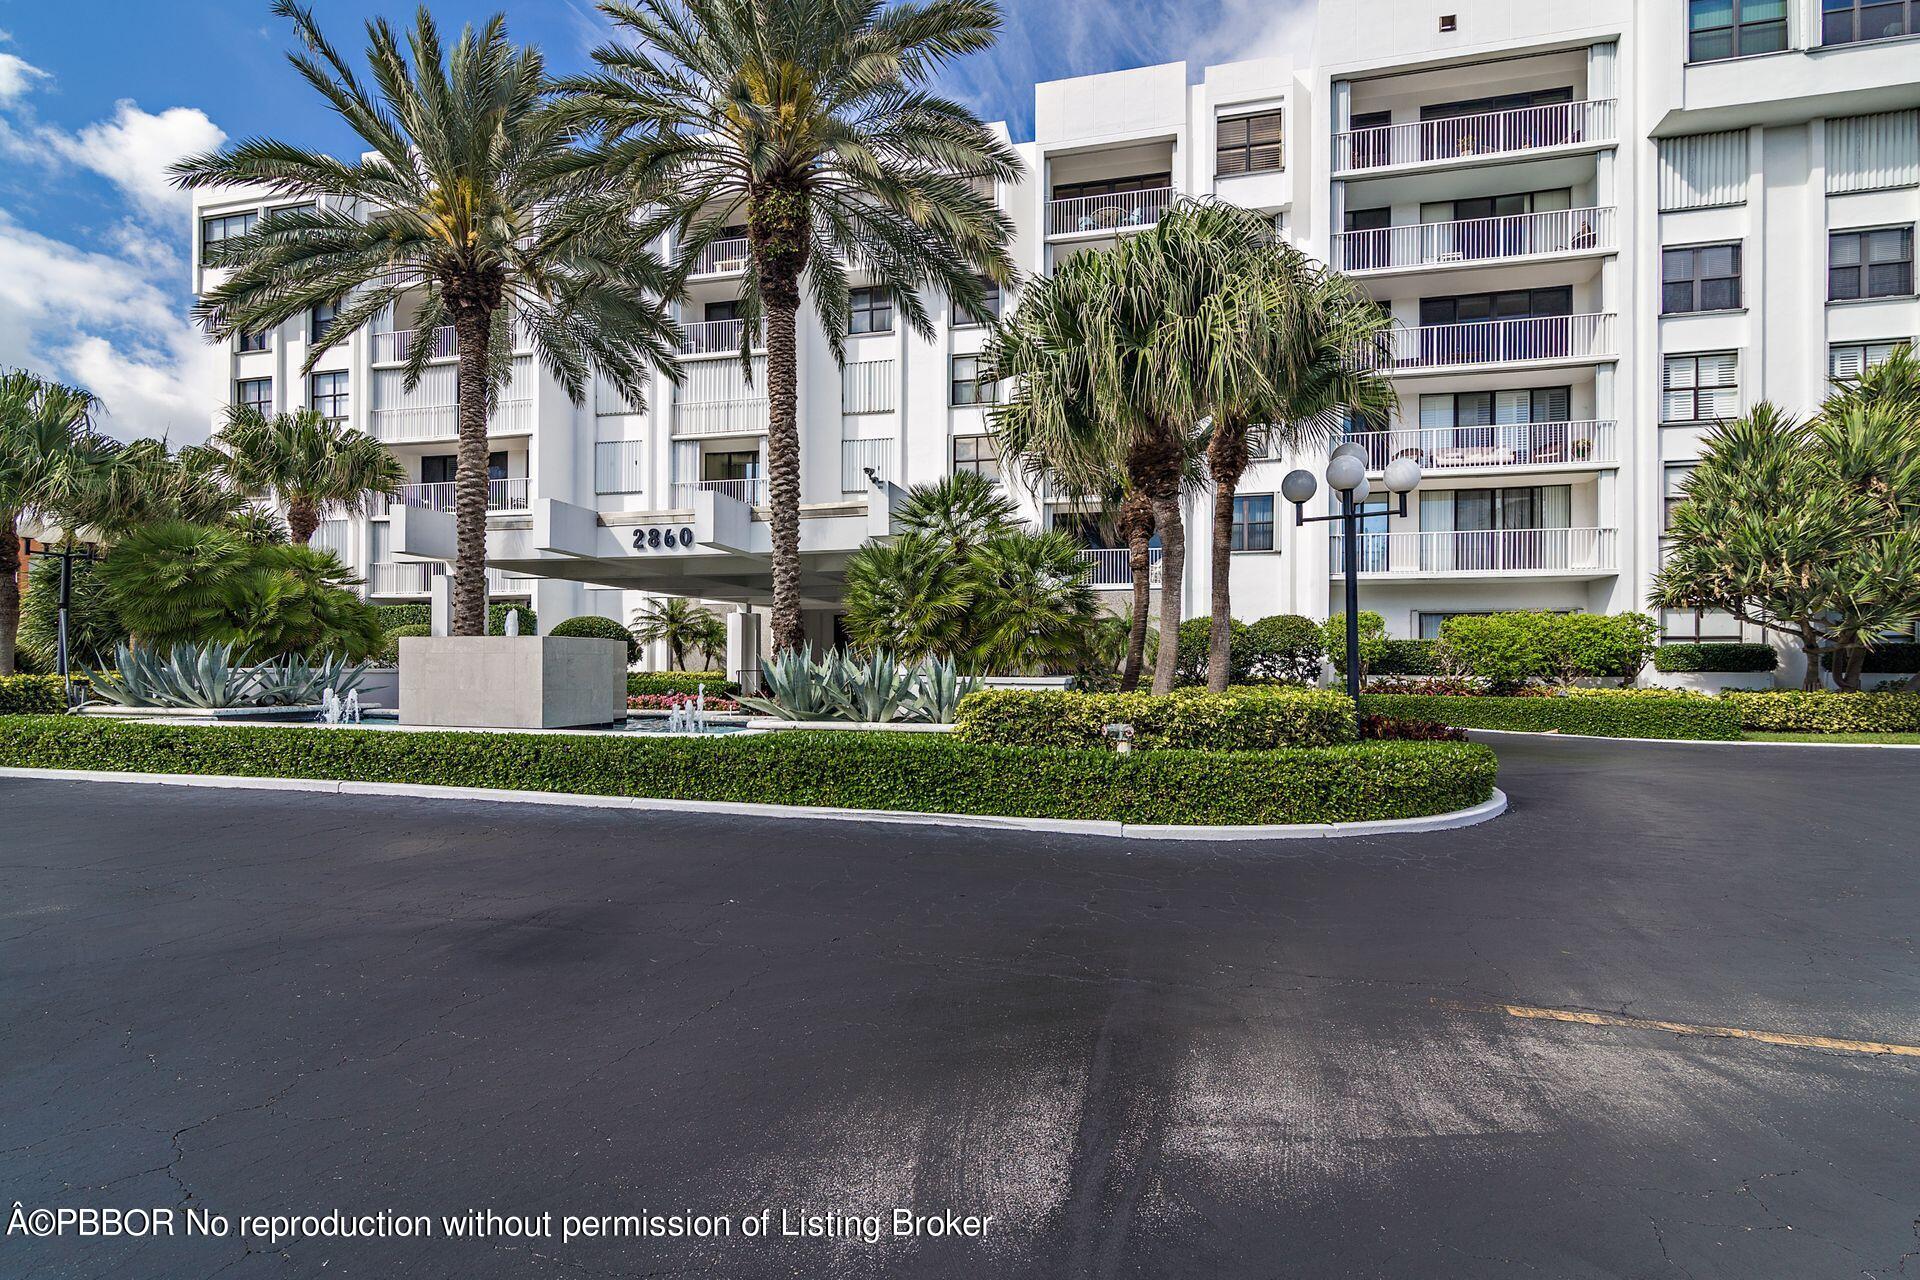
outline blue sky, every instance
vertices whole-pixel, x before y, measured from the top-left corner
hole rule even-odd
[[[356,144],[283,60],[289,33],[264,0],[0,0],[0,367],[21,366],[88,386],[108,404],[108,427],[119,436],[164,434],[179,442],[202,439],[224,394],[224,365],[187,325],[187,201],[165,183],[165,167],[179,156],[257,132],[351,156]],[[1032,84],[1043,80],[1184,58],[1194,65],[1300,49],[1302,0],[1140,0],[1124,3],[1005,0],[1006,30],[997,49],[953,68],[944,85],[986,119],[1007,119],[1017,140],[1031,135]],[[607,38],[607,25],[587,0],[521,0],[506,6],[514,39],[541,44],[557,70],[584,66],[590,49]],[[407,0],[320,0],[315,9],[337,46],[357,51],[365,18],[380,13],[400,25],[414,12]],[[502,5],[443,0],[430,6],[444,26],[485,19]]]

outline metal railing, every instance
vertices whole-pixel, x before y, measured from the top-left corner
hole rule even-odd
[[[1361,576],[1427,576],[1593,572],[1605,573],[1616,570],[1614,528],[1572,528],[1429,532],[1417,531],[1361,534],[1358,539],[1357,570]],[[1337,534],[1332,537],[1331,573],[1336,576],[1345,574],[1345,538]]]
[[[450,325],[443,325],[428,331],[414,329],[372,333],[372,362],[377,364],[388,363],[402,363],[409,359],[418,341],[427,340],[433,345],[429,359],[451,359],[457,355],[456,329]]]
[[[368,594],[375,597],[390,596],[424,596],[430,594],[431,580],[450,573],[450,566],[441,562],[419,561],[374,562],[369,566]],[[527,594],[529,582],[535,580],[531,575],[508,574],[498,569],[487,569],[486,574],[489,595]]]
[[[1611,207],[1584,208],[1406,225],[1337,233],[1334,237],[1335,261],[1343,271],[1358,273],[1614,249],[1615,210]]]
[[[765,506],[767,501],[766,480],[761,477],[738,479],[706,480],[690,482],[680,482],[673,485],[676,507],[687,508],[693,505],[695,493],[701,491],[721,493],[752,506]]]
[[[391,505],[453,513],[456,502],[456,481],[409,484],[402,487],[399,497]],[[528,509],[529,481],[527,476],[488,480],[487,510],[491,512],[502,511],[519,511]]]
[[[1131,588],[1133,584],[1130,548],[1088,548],[1080,551],[1080,558],[1091,566],[1087,583],[1097,588]],[[1149,549],[1149,585],[1159,586],[1159,571],[1164,550],[1156,547]]]
[[[750,241],[746,236],[715,239],[701,250],[690,273],[693,277],[739,273],[746,269],[750,252]]]
[[[382,442],[395,443],[451,439],[458,436],[458,408],[452,405],[408,406],[374,409],[370,416],[371,435]],[[489,435],[514,435],[531,433],[533,421],[533,401],[524,399],[498,402],[488,425]]]
[[[841,460],[842,494],[857,494],[866,492],[870,486],[866,472],[869,468],[882,482],[892,479],[891,461],[893,441],[889,439],[842,440]]]
[[[1413,459],[1426,471],[1477,468],[1616,463],[1614,421],[1588,421],[1538,422],[1431,428],[1412,427],[1351,433],[1342,440],[1365,449],[1369,471],[1381,472],[1389,462],[1405,457]]]
[[[1047,235],[1054,236],[1144,229],[1156,224],[1173,204],[1176,194],[1172,187],[1163,187],[1128,192],[1049,200],[1047,208]]]
[[[1427,162],[1469,161],[1562,146],[1612,141],[1614,134],[1615,99],[1610,98],[1509,109],[1479,114],[1383,125],[1335,133],[1331,167],[1334,173]]]
[[[1373,350],[1361,353],[1361,361],[1380,371],[1389,372],[1559,360],[1600,358],[1613,356],[1613,316],[1610,312],[1479,321],[1393,329],[1381,336]]]
[[[745,320],[734,319],[696,322],[682,326],[683,337],[680,347],[680,355],[738,354],[743,336]],[[755,350],[764,346],[757,332],[754,341]]]

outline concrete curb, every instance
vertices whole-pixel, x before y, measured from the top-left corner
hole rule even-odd
[[[145,784],[210,788],[478,801],[563,807],[887,823],[903,825],[1002,829],[1155,841],[1253,841],[1407,834],[1463,828],[1488,821],[1506,811],[1508,797],[1496,787],[1490,800],[1464,810],[1418,818],[1339,823],[1239,826],[1130,825],[1111,821],[1034,819],[1012,817],[603,796],[449,786],[308,779],[0,767],[0,778]]]
[[[1488,734],[1528,738],[1686,746],[1761,747],[1813,747],[1829,749],[1920,750],[1920,744],[1897,743],[1793,742],[1778,742],[1758,740],[1678,739],[1621,737],[1606,735],[1580,735],[1554,732],[1505,730],[1462,727],[1470,735]]]

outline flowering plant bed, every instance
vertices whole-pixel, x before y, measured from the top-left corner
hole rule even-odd
[[[689,694],[628,694],[627,705],[630,711],[670,711],[681,706],[693,704],[696,698]],[[715,713],[736,713],[740,711],[740,705],[731,698],[709,694],[705,697],[704,710]]]

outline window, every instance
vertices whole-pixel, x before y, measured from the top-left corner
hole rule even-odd
[[[452,483],[457,477],[458,454],[426,455],[421,458],[421,484]],[[487,467],[489,481],[508,479],[508,454],[504,451],[489,452]]]
[[[746,480],[759,478],[760,470],[758,451],[720,451],[704,453],[701,459],[701,479],[706,481]]]
[[[1663,370],[1662,421],[1667,423],[1710,422],[1732,417],[1738,412],[1737,353],[1667,356]]]
[[[1282,112],[1272,112],[1222,119],[1217,122],[1216,151],[1216,174],[1220,176],[1279,170],[1284,166]]]
[[[1829,241],[1829,300],[1908,296],[1913,293],[1913,232],[1910,226],[1830,233]]]
[[[964,436],[953,439],[953,469],[955,473],[970,472],[998,482],[1002,474],[999,456],[994,438],[990,436]]]
[[[349,414],[349,375],[345,372],[313,373],[310,380],[310,406],[330,420],[344,420]]]
[[[1230,549],[1235,552],[1252,551],[1270,551],[1274,549],[1274,499],[1272,494],[1236,496],[1234,502]]]
[[[977,279],[984,296],[985,311],[978,315],[956,302],[954,306],[954,323],[956,327],[971,327],[984,325],[991,319],[997,319],[1001,314],[1002,299],[1000,287],[997,282],[983,276]]]
[[[1171,172],[1161,172],[1085,182],[1055,184],[1051,198],[1057,201],[1097,195],[1122,194],[1167,189],[1171,184]]]
[[[1739,641],[1742,637],[1740,623],[1732,615],[1718,611],[1663,610],[1661,614],[1662,636],[1665,642]]]
[[[1480,532],[1569,528],[1571,521],[1571,485],[1535,486],[1425,492],[1420,497],[1420,527],[1423,532]]]
[[[1823,0],[1821,44],[1830,45],[1891,38],[1920,32],[1920,4],[1907,0]]]
[[[314,306],[310,312],[310,342],[320,343],[331,330],[339,317],[339,306],[337,302],[328,302]]]
[[[1662,314],[1735,310],[1741,308],[1741,245],[1736,243],[1667,249],[1663,252]]]
[[[1422,298],[1418,317],[1422,326],[1428,326],[1502,319],[1554,317],[1571,315],[1573,294],[1569,287],[1561,286],[1439,298]]]
[[[850,290],[850,313],[849,334],[878,333],[891,332],[893,325],[893,302],[890,294],[883,289],[870,287]]]
[[[998,383],[980,381],[981,363],[979,356],[954,356],[951,361],[950,404],[957,407],[991,404],[997,401]]]
[[[1662,533],[1667,533],[1672,531],[1674,513],[1679,504],[1684,501],[1685,481],[1697,464],[1690,462],[1665,464],[1663,471]]]
[[[249,407],[269,416],[273,411],[272,378],[241,379],[236,383],[235,396],[235,405]]]
[[[1689,61],[1696,63],[1784,50],[1788,45],[1787,0],[1689,0]]]
[[[237,337],[237,350],[243,353],[267,351],[269,344],[269,336],[266,331],[254,332],[241,331]]]
[[[242,213],[209,217],[202,219],[202,262],[210,260],[218,248],[227,241],[237,239],[253,230],[257,222],[257,213],[250,211]]]
[[[1836,344],[1829,348],[1829,377],[1834,383],[1856,379],[1885,362],[1895,351],[1908,344],[1902,341],[1885,341],[1868,343]]]
[[[1481,611],[1418,612],[1416,626],[1418,638],[1424,640],[1439,640],[1443,624],[1449,619],[1462,616],[1485,616],[1489,613],[1498,611]]]

